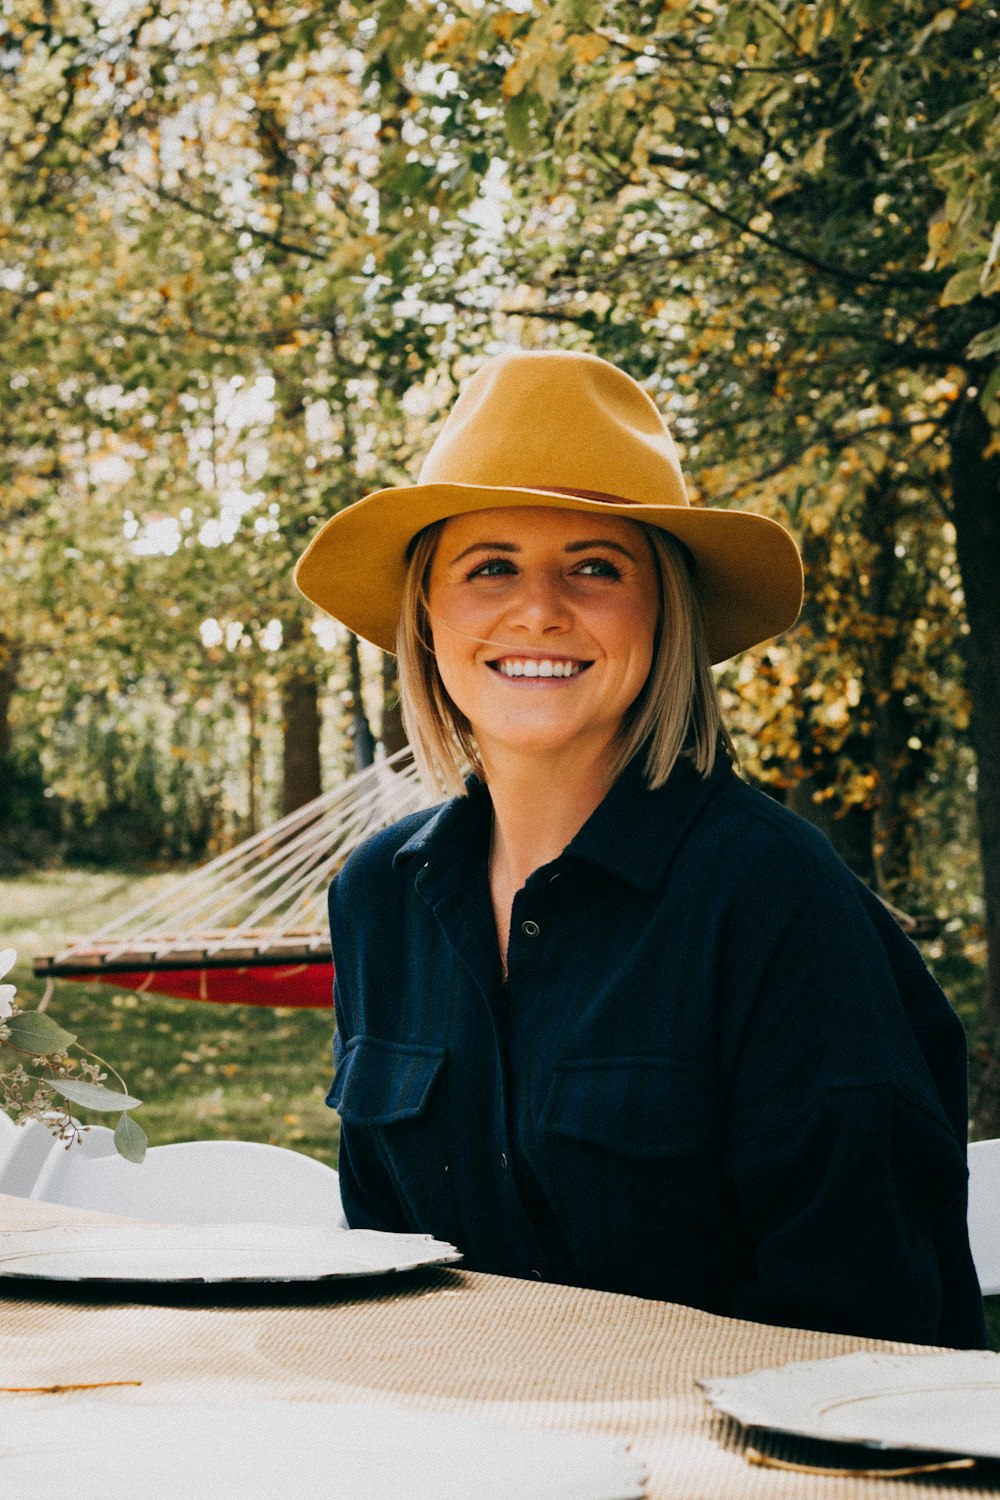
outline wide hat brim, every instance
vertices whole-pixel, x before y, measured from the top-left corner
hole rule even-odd
[[[749,647],[775,637],[795,622],[803,599],[802,563],[792,537],[780,524],[756,513],[584,498],[543,489],[483,486],[450,481],[380,490],[338,512],[318,532],[298,562],[294,577],[300,592],[359,636],[388,652],[394,652],[410,542],[426,525],[457,515],[499,508],[543,507],[617,517],[658,527],[685,544],[694,562],[694,588],[700,602],[711,662],[718,663]]]

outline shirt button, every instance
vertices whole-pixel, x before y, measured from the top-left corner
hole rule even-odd
[[[534,921],[529,919],[523,922],[521,929],[524,934],[529,937],[533,937],[539,935],[540,929],[539,925]]]
[[[537,1269],[531,1268],[528,1273],[530,1278],[538,1281],[542,1280],[541,1272]]]
[[[508,1158],[505,1152],[501,1152],[499,1159],[502,1172],[505,1174],[509,1171],[509,1165]]]

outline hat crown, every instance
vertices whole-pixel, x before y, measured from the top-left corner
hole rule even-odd
[[[689,502],[675,446],[661,414],[645,391],[627,374],[594,355],[570,352],[513,351],[490,360],[467,382],[424,461],[418,484],[454,483],[492,488],[578,490],[615,496],[641,504],[687,506]]]

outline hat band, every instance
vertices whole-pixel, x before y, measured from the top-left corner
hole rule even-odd
[[[606,492],[602,492],[564,487],[545,483],[536,485],[532,484],[526,487],[541,490],[572,497],[584,498],[600,502],[618,505],[637,505],[642,503],[631,499]]]

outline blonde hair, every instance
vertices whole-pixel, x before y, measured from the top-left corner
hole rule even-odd
[[[697,598],[684,547],[665,531],[642,523],[637,523],[650,545],[659,581],[660,611],[650,671],[643,688],[628,712],[609,772],[610,785],[643,745],[649,744],[645,764],[646,785],[654,789],[664,784],[681,754],[687,754],[702,776],[710,775],[720,739],[735,760],[732,742],[724,725]],[[430,570],[444,521],[426,526],[411,543],[409,565],[403,593],[397,637],[400,696],[405,729],[422,777],[446,795],[464,794],[464,776],[471,772],[486,780],[472,726],[446,692],[436,665],[427,601]]]

